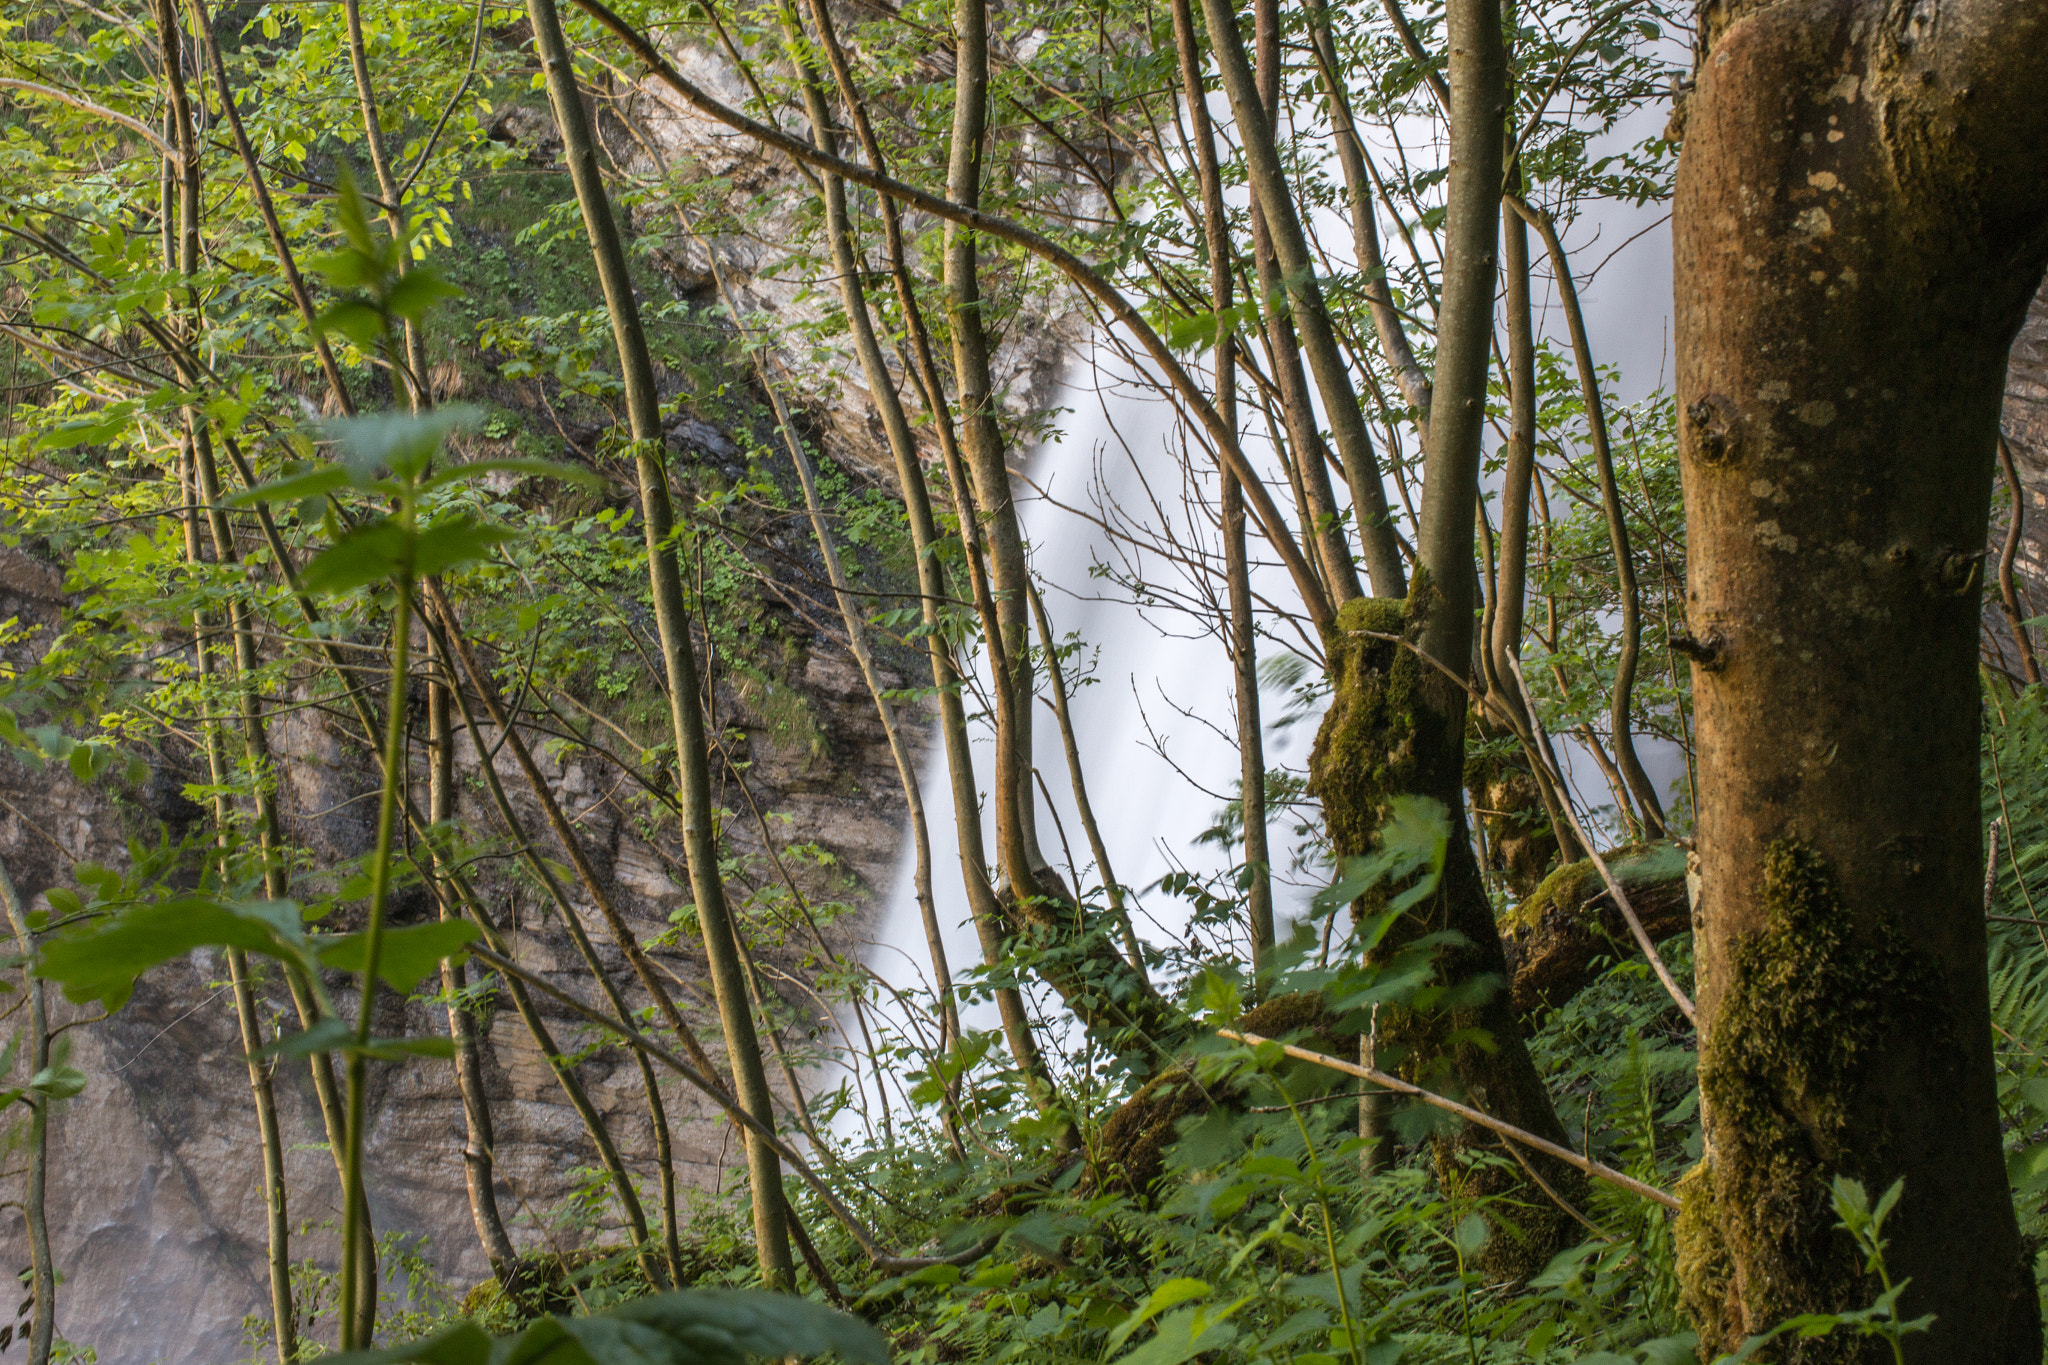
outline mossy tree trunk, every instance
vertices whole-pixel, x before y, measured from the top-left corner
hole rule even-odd
[[[1448,7],[1450,149],[1442,301],[1416,573],[1405,601],[1374,598],[1344,604],[1328,637],[1332,699],[1311,758],[1311,790],[1322,802],[1335,853],[1364,854],[1374,842],[1390,797],[1417,793],[1443,802],[1453,824],[1440,888],[1389,933],[1378,952],[1390,955],[1424,934],[1455,929],[1465,945],[1439,955],[1439,979],[1455,988],[1445,1006],[1426,1014],[1381,1008],[1375,1050],[1377,1064],[1405,1070],[1433,1088],[1460,1090],[1478,1109],[1558,1143],[1568,1141],[1523,1042],[1506,988],[1505,956],[1465,824],[1463,793],[1467,707],[1464,686],[1475,644],[1474,533],[1484,403],[1496,287],[1506,74],[1500,10],[1495,0],[1454,0]],[[1498,1219],[1484,1259],[1492,1273],[1525,1278],[1577,1238],[1577,1224],[1553,1196],[1578,1204],[1584,1182],[1575,1170],[1543,1157],[1531,1163],[1549,1189],[1497,1167],[1463,1174],[1462,1149],[1498,1146],[1492,1135],[1473,1129],[1438,1143],[1441,1170],[1473,1194],[1509,1194],[1513,1214]]]
[[[2032,0],[1945,5],[1795,0],[1703,10],[1702,64],[1686,109],[1675,205],[1676,334],[1699,752],[1699,1011],[1706,1160],[1688,1179],[1679,1240],[1688,1305],[1709,1354],[1799,1311],[1863,1307],[1877,1292],[1829,1207],[1826,1181],[1844,1173],[1879,1191],[1904,1178],[1904,1199],[1886,1226],[1892,1280],[1911,1277],[1902,1312],[1939,1315],[1931,1331],[1908,1339],[1908,1359],[1951,1363],[2040,1361],[2040,1315],[2002,1167],[1987,1008],[1978,793],[1979,699],[1975,668],[1984,546],[2007,350],[2048,257],[2048,105],[2041,100],[2037,55],[2048,46],[2048,5]],[[1886,1346],[1829,1339],[1796,1348],[1804,1359],[1890,1359]]]
[[[1426,633],[1425,620],[1442,605],[1431,600],[1425,575],[1407,603],[1363,598],[1340,609],[1331,654],[1332,699],[1311,758],[1311,791],[1323,803],[1334,852],[1345,857],[1371,850],[1391,796],[1428,795],[1442,802],[1451,816],[1449,848],[1440,887],[1389,932],[1374,957],[1388,959],[1423,935],[1454,929],[1465,942],[1437,957],[1437,981],[1454,987],[1445,1006],[1426,1012],[1380,1007],[1374,1063],[1439,1091],[1454,1093],[1488,1114],[1555,1142],[1571,1145],[1526,1048],[1507,984],[1508,966],[1464,821],[1462,794],[1465,700],[1458,686],[1418,655],[1412,644]],[[1469,1179],[1461,1172],[1467,1148],[1498,1150],[1497,1138],[1473,1128],[1438,1142],[1441,1172],[1472,1195],[1506,1195],[1514,1201],[1507,1219],[1498,1220],[1483,1261],[1488,1272],[1524,1279],[1582,1236],[1580,1226],[1543,1188],[1494,1168]],[[1582,1208],[1584,1177],[1559,1161],[1531,1153],[1529,1162],[1557,1194]]]

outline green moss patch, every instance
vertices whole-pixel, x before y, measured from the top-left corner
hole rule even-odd
[[[1804,843],[1784,839],[1770,846],[1762,866],[1766,927],[1731,946],[1727,983],[1700,1054],[1699,1074],[1710,1139],[1708,1161],[1688,1179],[1685,1210],[1677,1231],[1685,1302],[1708,1349],[1730,1349],[1745,1335],[1802,1312],[1834,1311],[1868,1302],[1876,1289],[1827,1210],[1829,1179],[1843,1173],[1883,1187],[1890,1143],[1882,1105],[1869,1093],[1873,1061],[1902,1045],[1941,1047],[1947,1030],[1942,988],[1925,958],[1913,952],[1895,925],[1854,926],[1824,859]],[[1852,1361],[1866,1357],[1869,1345],[1845,1335],[1790,1345],[1787,1358],[1805,1362]]]

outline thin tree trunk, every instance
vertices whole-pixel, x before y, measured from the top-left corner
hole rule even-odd
[[[638,308],[618,231],[596,161],[594,144],[553,0],[529,0],[528,6],[552,104],[607,305],[621,367],[641,489],[643,528],[677,751],[684,841],[692,890],[738,1096],[746,1111],[767,1128],[775,1123],[771,1097],[747,996],[733,922],[717,861],[715,820],[697,666],[672,539],[674,520],[669,495],[658,399]],[[783,1217],[780,1162],[772,1145],[751,1130],[745,1135],[757,1256],[763,1283],[781,1289],[793,1284],[793,1261]]]
[[[450,654],[459,657],[484,700],[505,747],[511,748],[572,863],[618,935],[625,927],[591,870],[573,830],[566,822],[485,676],[469,654],[451,607],[435,583],[429,587],[441,630],[430,633],[445,675],[454,677]],[[458,688],[451,693],[480,760],[479,769],[508,835],[522,851],[530,871],[545,888],[586,967],[613,1008],[626,1018],[631,1012],[584,929],[575,908],[553,870],[528,838],[497,774],[491,753],[464,692]],[[662,1283],[646,1218],[629,1174],[613,1153],[606,1162],[643,1270],[651,1285]],[[667,1167],[669,1143],[665,1104],[650,1065],[637,1054],[657,1148],[657,1160]],[[664,1250],[675,1244],[676,1215],[672,1175],[664,1184]],[[643,985],[651,974],[630,933],[624,933],[626,957],[642,972]],[[671,1026],[681,1017],[671,1002],[668,1007]],[[679,1261],[679,1248],[668,1253],[671,1268]],[[657,1003],[668,999],[666,992],[657,992]],[[689,1037],[686,1025],[678,1035]]]
[[[34,1311],[28,1341],[28,1365],[49,1365],[53,1341],[56,1304],[56,1279],[46,1214],[49,1095],[30,1094],[31,1113],[27,1143],[27,1181],[22,1205],[30,1253],[30,1287]],[[23,969],[28,1014],[28,1046],[27,1073],[32,1079],[49,1066],[50,1052],[44,981]],[[24,964],[33,960],[35,944],[19,894],[4,864],[0,862],[0,897]]]
[[[1621,617],[1619,629],[1620,649],[1610,699],[1610,726],[1615,760],[1641,818],[1645,837],[1660,838],[1665,833],[1662,803],[1637,754],[1634,741],[1631,701],[1641,644],[1640,595],[1625,514],[1620,498],[1597,377],[1570,264],[1549,215],[1515,198],[1509,206],[1539,230],[1548,253],[1570,336],[1612,551],[1615,557]]]
[[[1351,215],[1356,262],[1383,356],[1404,398],[1415,411],[1418,430],[1426,440],[1432,393],[1429,375],[1415,358],[1403,320],[1394,306],[1379,238],[1374,192],[1365,158],[1363,141],[1358,133],[1338,61],[1327,8],[1322,0],[1307,0],[1313,26],[1311,38],[1332,127],[1333,143],[1345,182]]]
[[[232,949],[227,957],[239,1026],[243,1036],[261,1149],[266,1213],[266,1252],[276,1341],[281,1365],[288,1365],[297,1351],[296,1322],[290,1280],[290,1230],[278,1114],[268,1065],[256,1059],[263,1043],[246,958]],[[189,282],[199,268],[200,158],[183,68],[185,45],[173,0],[159,0],[156,16],[172,126],[182,161],[175,202],[177,227],[175,269]],[[268,894],[283,896],[284,872],[274,795],[268,788],[267,751],[252,678],[257,661],[245,603],[230,604],[238,696],[259,818],[259,842]],[[235,557],[204,419],[188,407],[182,414],[186,505],[203,504],[217,561],[230,564]],[[214,784],[217,833],[222,842],[230,838],[230,812],[224,790],[229,778],[220,727],[208,724],[205,739]],[[188,285],[183,317],[187,349],[197,348],[201,323],[197,293]],[[212,673],[213,651],[206,643],[203,618],[198,617],[195,645],[202,682]],[[188,561],[201,562],[197,511],[183,517]],[[197,373],[180,357],[179,373],[188,385],[197,383]],[[375,1249],[344,1248],[372,1262]],[[166,247],[172,245],[166,218]]]
[[[454,1047],[453,1070],[466,1124],[463,1154],[466,1189],[479,1242],[502,1286],[512,1293],[518,1291],[518,1256],[499,1210],[495,1187],[495,1140],[475,1019],[464,1000],[468,984],[465,966],[452,958],[443,960],[441,970],[450,1037]],[[434,830],[448,830],[457,814],[454,762],[455,741],[451,720],[450,692],[455,680],[439,668],[428,689],[430,772],[428,816]],[[442,918],[455,918],[452,904],[442,900]],[[429,840],[430,855],[439,861],[438,846]]]
[[[940,541],[921,464],[894,388],[886,383],[875,390],[868,355],[862,362],[883,415],[897,467],[919,565],[920,589],[954,801],[956,836],[966,891],[985,966],[1000,964],[1007,927],[995,892],[982,838],[979,797],[960,692],[962,680],[949,636],[939,628],[941,602],[947,599],[943,566],[934,551]],[[884,196],[879,203],[892,276],[914,365],[912,376],[923,392],[943,461],[957,497],[970,496],[953,420],[907,263],[898,205]],[[1011,1055],[1042,1111],[1057,1104],[1053,1083],[1036,1042],[1020,990],[1003,986],[993,991]],[[809,0],[808,7],[822,48],[871,168],[885,174],[887,167],[824,0]],[[978,523],[970,513],[959,519],[963,552],[978,611],[982,609],[991,639],[998,635],[984,574]],[[834,247],[850,321],[873,335],[857,274],[850,272]],[[871,359],[884,375],[878,347]]]
[[[843,179],[829,172],[822,175],[827,236],[850,334],[875,410],[881,421],[896,466],[917,559],[923,624],[941,708],[961,709],[949,649],[942,632],[940,609],[945,597],[942,567],[933,551],[936,536],[915,441],[876,336],[861,279],[863,275],[853,244]],[[888,704],[871,684],[885,723],[910,810],[915,860],[914,885],[933,967],[945,1046],[959,1038],[958,1008],[933,895],[931,842],[918,777],[907,756]],[[838,151],[828,108],[814,74],[806,71],[805,94],[815,144],[836,156]],[[835,555],[828,563],[845,614],[844,595]],[[812,515],[822,547],[827,543],[824,523],[814,509]],[[816,503],[807,469],[804,482],[808,507]],[[862,645],[863,676],[873,671]],[[788,433],[793,453],[798,438]],[[855,623],[847,617],[850,636]]]
[[[1533,701],[1522,692],[1519,658],[1525,630],[1529,545],[1537,434],[1534,328],[1527,226],[1517,213],[1502,214],[1503,263],[1502,268],[1508,375],[1510,431],[1499,504],[1500,526],[1490,634],[1481,644],[1491,658],[1491,683],[1516,732],[1526,735]],[[1548,817],[1560,862],[1575,861],[1581,854],[1545,764],[1531,760],[1527,769]],[[1511,178],[1519,185],[1519,167],[1510,169]]]
[[[266,1209],[267,1259],[275,1339],[281,1365],[291,1365],[297,1351],[296,1318],[290,1279],[290,1235],[281,1137],[269,1063],[260,1056],[265,1045],[246,953],[230,948],[225,954],[258,1125]],[[233,562],[225,517],[219,505],[217,482],[203,476],[196,437],[204,433],[189,409],[185,412],[183,476],[187,505],[201,504],[210,523],[217,562]],[[234,781],[221,724],[207,722],[203,738],[213,788],[213,815],[222,858],[222,882],[230,880],[226,859],[233,846],[233,811],[227,792]],[[206,641],[212,629],[204,614],[194,614],[196,667],[203,695],[216,691],[216,649]],[[240,710],[252,730],[254,701],[249,668],[237,668],[234,682]],[[239,602],[230,606],[237,655],[254,650],[243,606]],[[201,564],[197,513],[184,516],[187,561],[196,568]],[[274,851],[267,836],[259,846],[268,866]],[[259,789],[267,774],[256,768],[252,771]]]
[[[1253,999],[1261,997],[1275,941],[1265,796],[1265,765],[1242,487],[1228,469],[1222,470],[1219,497],[1226,564],[1227,628],[1233,664],[1240,759],[1240,805],[1246,875],[1247,927],[1252,946]],[[1204,243],[1209,265],[1210,305],[1220,319],[1232,305],[1234,294],[1233,256],[1213,125],[1209,116],[1198,36],[1190,0],[1172,0],[1172,16],[1182,87],[1186,97],[1200,187]],[[1213,356],[1215,396],[1218,413],[1233,429],[1237,422],[1236,338],[1219,325]]]
[[[1049,866],[1039,847],[1035,825],[1031,699],[1035,691],[1026,600],[1030,578],[995,404],[974,233],[950,221],[945,228],[945,273],[962,453],[973,481],[974,498],[984,516],[999,642],[989,641],[998,714],[994,792],[999,857],[1014,901],[1040,897],[1039,873]],[[946,189],[954,203],[979,207],[987,130],[988,68],[987,0],[954,0],[955,97]]]
[[[1124,887],[1117,881],[1089,796],[1069,708],[1069,698],[1051,626],[1037,584],[1030,585],[1030,602],[1045,659],[1054,709],[1078,813],[1131,968],[1150,987],[1142,949],[1126,908]]]
[[[1687,100],[1673,211],[1680,458],[1687,503],[1688,617],[1699,752],[1697,958],[1704,1163],[1683,1183],[1678,1264],[1705,1355],[1795,1314],[1870,1302],[1877,1288],[1819,1192],[1837,1174],[1858,1178],[1874,1198],[1902,1179],[1904,1194],[1883,1227],[1900,1318],[1934,1314],[1931,1329],[1905,1338],[1906,1361],[2012,1365],[2041,1359],[2040,1303],[2004,1169],[1987,993],[1980,782],[1982,561],[2009,349],[2048,260],[2048,105],[2040,99],[2039,52],[2048,49],[2048,7],[2026,0],[1904,11],[1870,0],[1743,1],[1708,17],[1696,87]]]
[[[1406,575],[1387,505],[1376,455],[1315,272],[1315,267],[1279,156],[1275,126],[1246,57],[1230,0],[1204,0],[1203,9],[1219,74],[1244,149],[1255,200],[1261,211],[1293,321],[1316,384],[1343,468],[1357,471],[1357,495],[1363,499],[1354,509],[1367,570],[1376,596],[1395,599],[1406,591]],[[1306,469],[1311,451],[1296,450]],[[1261,303],[1262,310],[1272,309],[1271,295]]]
[[[411,259],[399,187],[390,168],[372,84],[361,23],[360,0],[343,0],[351,66],[367,147],[384,206],[387,226],[397,249],[393,255],[400,275],[410,268]],[[402,389],[410,408],[416,412],[431,406],[422,330],[417,320],[408,318],[402,323],[406,364],[395,388]]]
[[[1289,436],[1284,452],[1292,460],[1291,479],[1298,502],[1305,542],[1318,556],[1326,588],[1337,606],[1364,594],[1339,522],[1336,501],[1291,309],[1286,304],[1287,288],[1263,207],[1255,195],[1251,208],[1252,241],[1261,316],[1265,319],[1266,342]],[[1277,0],[1254,0],[1254,82],[1267,125],[1277,139],[1280,113],[1280,20]],[[1353,487],[1353,506],[1363,534],[1364,490]],[[1356,456],[1355,446],[1339,457]]]
[[[2025,681],[2031,686],[2041,683],[2041,673],[2014,576],[2014,565],[2024,530],[2025,496],[2008,442],[2001,433],[1998,443],[2000,469],[2008,491],[2010,507],[2007,527],[2000,555],[1998,585],[2002,608],[2019,652]]]

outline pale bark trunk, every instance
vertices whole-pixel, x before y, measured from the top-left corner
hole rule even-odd
[[[618,231],[596,161],[593,138],[553,0],[529,0],[529,10],[552,104],[610,316],[624,384],[639,477],[647,559],[664,662],[679,769],[679,790],[688,873],[739,1101],[755,1120],[773,1129],[772,1100],[746,989],[733,920],[718,865],[713,804],[698,671],[672,538],[674,520],[667,482],[659,408],[644,332]],[[793,1261],[784,1220],[780,1161],[772,1145],[752,1130],[745,1135],[757,1256],[763,1282],[773,1289],[793,1284]]]
[[[1904,1198],[1884,1228],[1892,1281],[1910,1278],[1901,1315],[1937,1314],[1932,1330],[1906,1338],[1906,1359],[1950,1365],[2041,1360],[2039,1305],[2004,1174],[1994,1087],[1980,878],[1978,624],[1989,501],[2007,352],[2048,255],[2048,108],[2040,99],[2037,54],[2048,46],[2048,8],[2032,0],[1904,8],[1862,0],[1799,0],[1713,12],[1688,108],[1674,204],[1677,378],[1688,529],[1688,612],[1699,744],[1697,965],[1705,1161],[1687,1180],[1679,1263],[1704,1348],[1720,1350],[1794,1312],[1861,1306],[1876,1289],[1819,1192],[1834,1174],[1857,1176],[1875,1195],[1903,1178]]]

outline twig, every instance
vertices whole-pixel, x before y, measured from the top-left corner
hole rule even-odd
[[[1383,1071],[1296,1046],[1276,1043],[1289,1056],[1372,1082],[1387,1089],[1410,1096],[1523,1145],[1561,1160],[1590,1176],[1608,1182],[1648,1200],[1677,1211],[1680,1206],[1675,1196],[1593,1161],[1561,1146],[1458,1102],[1426,1090]],[[1249,1045],[1277,1042],[1262,1036],[1218,1029],[1218,1036]]]

